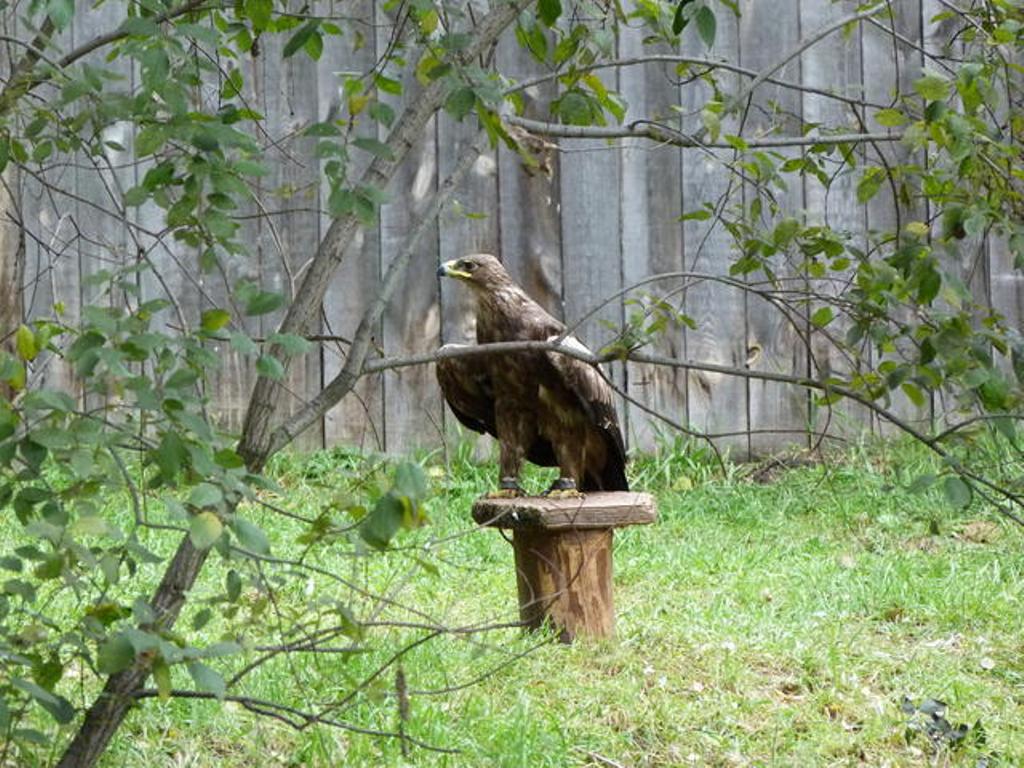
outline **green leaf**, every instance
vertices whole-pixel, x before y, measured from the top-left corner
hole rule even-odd
[[[717,24],[715,14],[708,6],[704,6],[696,14],[696,20],[698,32],[702,40],[708,48],[713,47],[715,41]]]
[[[376,549],[385,549],[390,541],[401,527],[404,516],[404,506],[399,498],[389,492],[378,501],[371,512],[360,522],[359,531],[361,538]]]
[[[251,21],[254,28],[258,31],[262,31],[266,30],[271,20],[271,16],[273,8],[273,0],[245,0],[244,7],[245,13]]]
[[[282,54],[284,58],[289,58],[305,46],[317,30],[319,23],[319,19],[314,19],[307,22],[302,26],[298,30],[289,40],[285,46]]]
[[[917,477],[912,481],[908,487],[908,491],[912,493],[920,493],[934,486],[937,481],[937,477],[933,474],[925,474]]]
[[[925,407],[927,400],[920,388],[911,382],[907,381],[901,383],[900,388],[916,407],[921,408]]]
[[[811,316],[811,320],[812,324],[818,327],[825,327],[834,319],[834,312],[830,306],[823,306],[816,310]]]
[[[74,15],[74,10],[75,4],[74,0],[47,0],[46,5],[47,14],[54,23],[58,30],[64,30],[70,23]]]
[[[194,546],[198,549],[206,549],[210,547],[219,539],[223,532],[223,524],[217,515],[212,512],[202,512],[194,517],[190,525],[189,536]]]
[[[186,368],[179,368],[170,375],[165,382],[165,387],[169,389],[177,389],[192,387],[198,379],[198,375],[193,370]]]
[[[885,127],[897,127],[903,125],[906,121],[906,116],[900,110],[892,108],[878,110],[873,117],[877,123]]]
[[[159,698],[164,701],[169,700],[172,687],[171,682],[171,671],[169,666],[161,657],[154,661],[152,669],[152,673],[154,681],[157,687]]]
[[[196,486],[191,493],[188,500],[190,504],[197,508],[211,507],[220,503],[223,499],[223,494],[220,488],[213,484],[204,482]]]
[[[87,515],[78,518],[72,525],[70,530],[73,535],[80,536],[105,536],[110,532],[111,528],[107,520],[101,517],[94,515]]]
[[[62,413],[67,413],[75,410],[75,401],[66,393],[48,389],[40,389],[27,394],[23,402],[27,410],[49,410]]]
[[[246,301],[245,314],[249,316],[255,316],[269,313],[277,309],[283,305],[285,301],[285,297],[280,293],[259,291],[253,295]]]
[[[236,570],[232,569],[226,574],[225,581],[225,590],[228,601],[233,603],[237,601],[241,595],[242,585],[242,581],[241,577]]]
[[[678,221],[704,221],[709,219],[713,216],[712,211],[705,208],[701,208],[690,212],[688,212],[679,217]]]
[[[790,217],[785,217],[776,226],[772,235],[772,240],[775,245],[781,248],[785,248],[800,231],[800,223],[796,218]]]
[[[270,379],[279,380],[283,378],[285,374],[285,369],[282,363],[275,357],[268,355],[261,355],[256,362],[256,370],[259,375]]]
[[[390,127],[394,121],[395,117],[394,109],[388,105],[381,102],[374,101],[369,107],[369,114],[375,120],[386,127]]]
[[[129,639],[123,634],[117,634],[107,639],[99,648],[97,655],[97,668],[102,674],[112,675],[127,669],[135,661],[135,650]]]
[[[857,186],[857,197],[858,203],[865,203],[872,199],[877,193],[884,179],[884,171],[877,167],[870,167],[865,172]]]
[[[380,91],[394,95],[401,95],[403,91],[403,87],[400,81],[388,77],[382,74],[377,74],[374,79],[374,83]]]
[[[231,525],[240,544],[246,549],[257,554],[265,555],[270,553],[270,545],[266,535],[258,526],[251,522],[236,516]]]
[[[16,347],[18,354],[23,360],[30,361],[35,359],[39,351],[36,341],[36,337],[32,330],[22,323],[17,330],[15,336]]]
[[[244,460],[238,455],[236,451],[230,448],[224,448],[215,452],[214,457],[214,461],[219,466],[228,469],[237,469],[245,466]]]
[[[319,31],[315,31],[308,39],[304,45],[304,49],[307,54],[312,60],[317,61],[320,59],[323,51],[323,39]]]
[[[684,12],[687,6],[691,4],[694,0],[680,0],[677,6],[673,18],[672,29],[673,35],[680,35],[690,21],[686,17]]]
[[[63,724],[70,722],[74,717],[75,713],[74,709],[66,699],[34,683],[19,677],[10,677],[11,684],[29,695],[53,717],[56,722]]]
[[[949,93],[950,85],[946,79],[934,74],[928,74],[914,82],[914,89],[921,97],[929,101],[937,101],[946,99]]]
[[[951,505],[957,508],[966,508],[971,502],[973,494],[971,487],[962,479],[958,476],[952,475],[946,477],[943,484],[943,489],[947,499]]]
[[[562,14],[562,6],[560,0],[539,0],[538,7],[538,17],[545,26],[552,27]]]
[[[203,331],[210,333],[215,332],[226,326],[230,322],[231,318],[229,311],[221,309],[211,309],[202,313],[201,318],[201,327]]]
[[[395,155],[391,148],[383,142],[371,137],[359,137],[352,142],[355,146],[376,156],[388,160],[394,159]]]
[[[274,333],[269,337],[268,341],[279,346],[285,353],[292,356],[304,354],[311,349],[312,343],[303,337],[296,334],[284,333]]]
[[[167,432],[162,437],[156,452],[156,463],[164,480],[168,482],[173,481],[182,468],[188,456],[187,448],[178,434],[174,432]]]
[[[450,94],[446,100],[445,105],[445,110],[458,120],[461,120],[471,112],[476,102],[476,95],[473,89],[467,85],[457,89]]]
[[[395,478],[394,489],[396,493],[417,500],[422,499],[427,494],[427,482],[425,473],[419,464],[412,462],[403,462],[395,469]]]
[[[150,190],[143,186],[136,186],[127,190],[123,196],[123,201],[125,205],[134,207],[141,206],[150,197]]]
[[[197,688],[202,691],[214,694],[218,699],[222,699],[225,693],[226,685],[222,676],[217,672],[211,668],[200,662],[194,661],[187,665],[188,670],[193,679]]]
[[[563,123],[573,125],[589,125],[593,120],[593,113],[590,100],[585,94],[578,90],[572,90],[565,93],[558,101],[558,115]]]

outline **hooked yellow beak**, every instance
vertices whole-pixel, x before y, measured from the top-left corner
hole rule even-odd
[[[443,264],[438,268],[437,273],[438,276],[444,276],[456,278],[467,279],[471,279],[471,274],[465,271],[456,269],[455,266],[458,260],[452,260]]]

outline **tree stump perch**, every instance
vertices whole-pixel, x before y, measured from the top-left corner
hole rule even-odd
[[[520,617],[526,627],[535,630],[549,623],[556,629],[562,642],[571,642],[578,636],[609,637],[614,635],[614,622],[612,543],[614,528],[655,522],[656,516],[655,500],[650,494],[629,492],[591,492],[580,498],[529,497],[505,499],[480,498],[473,504],[473,517],[478,524],[512,531]]]

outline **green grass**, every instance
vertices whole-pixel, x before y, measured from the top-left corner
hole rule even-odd
[[[443,635],[404,654],[401,665],[411,693],[407,733],[425,743],[460,751],[454,756],[414,747],[404,759],[398,741],[322,727],[297,731],[228,703],[148,700],[133,712],[102,765],[124,767],[294,765],[415,766],[854,766],[978,765],[979,756],[992,755],[989,765],[1024,765],[1024,532],[975,509],[954,513],[937,493],[909,494],[904,486],[928,465],[921,453],[903,444],[852,451],[823,465],[781,472],[769,485],[749,482],[742,467],[718,472],[704,456],[682,451],[633,463],[635,485],[656,491],[661,515],[657,525],[620,531],[615,542],[617,640],[560,646],[510,628],[472,635]],[[494,467],[473,465],[463,452],[447,469],[433,468],[428,527],[400,535],[397,552],[356,559],[345,546],[321,549],[315,564],[379,593],[386,591],[449,627],[512,621],[516,616],[511,548],[495,530],[472,531],[468,506],[493,481]],[[423,631],[383,627],[368,632],[364,654],[299,654],[261,667],[237,692],[310,709],[340,698]],[[334,497],[347,497],[355,478],[382,472],[337,452],[281,460],[276,467],[288,509],[309,512]],[[256,643],[282,620],[295,622],[310,599],[343,600],[364,620],[375,603],[354,597],[326,577],[301,577],[275,586],[275,600],[245,632]],[[907,735],[902,696],[947,701],[950,722],[981,723],[956,750],[937,751],[921,733]],[[337,714],[352,725],[391,731],[397,724],[394,669],[389,668]],[[280,555],[299,550],[290,540],[302,526],[266,513],[259,518]],[[212,560],[182,621],[186,627],[200,602],[221,592],[226,565]],[[391,607],[380,618],[422,621]],[[248,587],[242,599],[256,607],[259,595]],[[457,690],[436,696],[415,692],[447,687]],[[188,687],[189,679],[175,671],[175,686]]]

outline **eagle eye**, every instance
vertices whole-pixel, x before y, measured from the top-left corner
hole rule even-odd
[[[475,262],[468,260],[464,260],[458,264],[458,268],[464,271],[468,272],[472,272],[477,268],[477,264]]]

